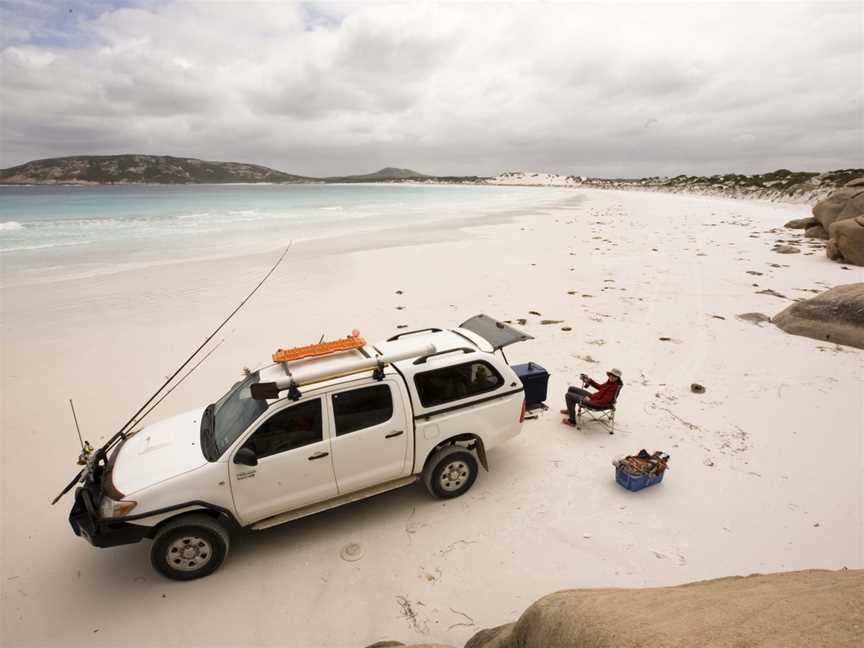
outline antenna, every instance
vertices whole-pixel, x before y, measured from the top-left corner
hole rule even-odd
[[[71,408],[75,425],[82,451],[84,452],[85,447],[80,430],[78,422],[77,417],[72,399],[70,397],[69,402]]]

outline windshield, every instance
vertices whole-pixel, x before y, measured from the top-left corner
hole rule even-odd
[[[251,385],[259,382],[260,377],[257,371],[242,380],[234,384],[228,392],[213,405],[213,439],[219,456],[268,408],[267,400],[259,400],[252,398],[250,390]]]

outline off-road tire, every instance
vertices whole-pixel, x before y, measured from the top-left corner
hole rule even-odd
[[[478,463],[473,453],[460,446],[449,446],[438,451],[430,459],[424,472],[424,482],[430,494],[438,498],[447,499],[458,497],[468,491],[474,483],[478,474]]]
[[[184,581],[205,577],[218,569],[227,557],[230,545],[230,535],[222,524],[214,518],[201,514],[190,514],[168,522],[158,532],[153,540],[150,555],[152,565],[158,572],[170,579]]]

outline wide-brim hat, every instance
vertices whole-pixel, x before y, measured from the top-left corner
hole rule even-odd
[[[615,368],[613,368],[607,372],[607,375],[611,375],[617,377],[619,380],[622,379],[622,373],[619,369]]]

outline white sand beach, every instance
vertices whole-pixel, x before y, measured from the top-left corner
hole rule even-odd
[[[284,646],[356,648],[384,639],[461,644],[479,629],[511,621],[538,597],[562,588],[660,586],[725,576],[816,568],[864,568],[864,351],[822,343],[735,318],[744,312],[774,315],[795,299],[864,277],[861,268],[845,268],[805,242],[800,255],[771,252],[775,240],[801,236],[781,225],[808,213],[809,207],[679,195],[573,189],[572,199],[557,208],[522,209],[506,222],[476,220],[458,229],[431,226],[297,244],[274,276],[224,331],[224,345],[156,411],[152,421],[215,400],[245,367],[263,366],[274,349],[345,335],[356,327],[371,341],[391,335],[399,327],[453,326],[480,312],[502,319],[524,318],[534,340],[507,349],[510,362],[535,361],[551,371],[549,410],[525,424],[521,436],[489,453],[490,468],[463,498],[435,501],[419,484],[236,540],[224,566],[209,578],[187,583],[165,580],[149,567],[148,542],[100,551],[73,535],[67,521],[70,495],[53,508],[49,502],[76,472],[78,446],[66,399],[73,397],[85,437],[95,444],[112,433],[257,282],[279,253],[277,241],[270,253],[152,267],[93,278],[5,287],[2,296],[2,640],[5,646]],[[562,394],[582,371],[598,377],[615,365],[625,375],[614,437],[597,424],[577,430],[561,425]],[[633,494],[615,485],[611,459],[643,449],[668,451],[671,468],[662,485]],[[340,559],[340,548],[359,542],[366,553],[355,563]],[[704,395],[689,391],[694,381],[706,386]]]

